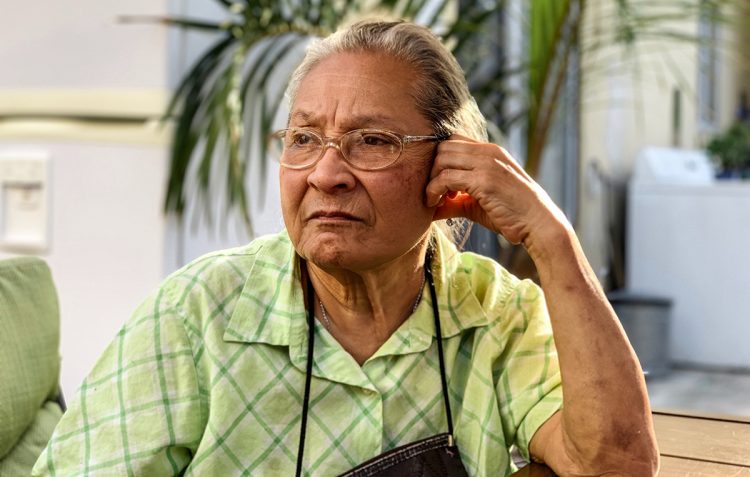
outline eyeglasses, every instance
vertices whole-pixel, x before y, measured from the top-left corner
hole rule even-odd
[[[383,169],[392,165],[399,159],[405,146],[412,143],[432,141],[437,142],[445,140],[448,136],[414,136],[402,135],[388,131],[376,129],[358,129],[350,131],[337,138],[324,137],[312,130],[301,128],[288,128],[273,133],[271,137],[271,149],[282,166],[293,169],[302,169],[313,166],[321,159],[328,147],[336,148],[347,162],[356,169],[371,171]]]

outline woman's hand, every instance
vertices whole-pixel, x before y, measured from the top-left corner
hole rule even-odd
[[[481,143],[460,135],[453,135],[450,139],[439,144],[426,192],[426,205],[435,208],[435,220],[459,217],[465,217],[501,234],[512,243],[524,243],[528,248],[534,243],[570,227],[564,215],[547,194],[513,159],[503,148],[493,144]]]

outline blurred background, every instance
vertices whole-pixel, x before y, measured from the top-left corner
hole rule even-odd
[[[283,227],[278,199],[277,165],[267,158],[264,136],[284,124],[287,109],[282,99],[284,84],[310,39],[334,30],[339,24],[374,15],[415,19],[445,38],[465,68],[470,86],[489,122],[492,139],[506,147],[541,182],[575,226],[585,250],[639,354],[655,408],[750,416],[750,250],[750,48],[750,2],[735,0],[571,0],[315,1],[133,0],[126,2],[83,0],[0,1],[0,252],[0,258],[35,254],[49,262],[57,286],[61,317],[62,389],[70,397],[133,309],[165,276],[205,252],[239,245]],[[519,275],[535,277],[525,253],[484,230],[473,229],[466,248],[494,257]]]

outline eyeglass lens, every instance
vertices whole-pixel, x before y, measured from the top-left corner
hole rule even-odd
[[[389,165],[399,157],[402,146],[400,138],[387,132],[372,130],[355,130],[341,136],[339,142],[342,155],[354,166],[364,169],[376,169]],[[322,138],[308,131],[299,129],[287,129],[279,139],[282,143],[283,153],[280,159],[282,163],[294,167],[301,167],[311,164],[317,160],[326,144]]]

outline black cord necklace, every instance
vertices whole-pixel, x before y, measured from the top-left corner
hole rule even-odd
[[[432,247],[429,247],[425,258],[424,271],[431,297],[441,378],[441,385],[448,427],[448,434],[442,434],[394,449],[363,464],[343,475],[361,475],[376,476],[387,469],[401,465],[405,468],[418,460],[431,463],[436,461],[452,476],[467,476],[466,472],[460,460],[454,440],[454,431],[447,384],[437,297],[432,270]],[[302,470],[312,372],[314,343],[314,289],[308,275],[306,263],[301,260],[302,278],[306,283],[306,306],[308,330],[308,339],[305,386],[301,420],[300,437],[295,477],[300,477]]]

